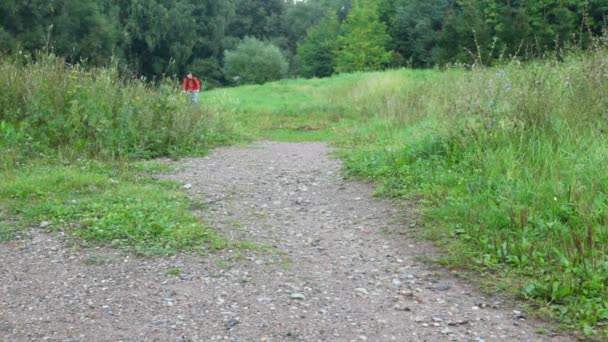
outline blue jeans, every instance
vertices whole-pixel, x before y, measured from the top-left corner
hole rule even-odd
[[[189,91],[185,93],[186,98],[189,102],[190,100],[192,104],[194,104],[198,103],[198,91],[190,92]]]

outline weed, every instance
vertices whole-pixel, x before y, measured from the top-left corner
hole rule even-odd
[[[180,268],[169,268],[166,272],[167,275],[177,276],[181,274],[182,273],[182,269]]]

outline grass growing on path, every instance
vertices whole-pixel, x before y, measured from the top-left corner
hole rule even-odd
[[[0,237],[17,234],[15,227],[37,226],[42,222],[49,222],[48,230],[64,232],[75,243],[93,245],[109,245],[144,255],[171,254],[180,251],[202,252],[222,248],[230,244],[198,220],[189,210],[191,202],[179,189],[180,185],[170,182],[153,180],[136,169],[158,169],[156,163],[140,163],[127,166],[112,166],[106,163],[89,161],[68,165],[41,165],[5,175],[0,182],[0,199],[6,204],[5,213],[21,220],[8,231],[8,226],[0,229]]]
[[[205,98],[208,105],[234,115],[250,132],[263,137],[273,137],[277,129],[302,126],[320,127],[328,134],[322,137],[341,146],[347,172],[375,180],[379,185],[378,193],[390,196],[424,195],[426,236],[435,239],[447,252],[445,262],[450,266],[472,268],[496,278],[496,289],[508,289],[536,304],[538,312],[580,329],[590,336],[606,336],[604,325],[608,323],[608,140],[606,135],[608,131],[608,54],[604,49],[583,55],[575,55],[562,62],[549,60],[522,65],[516,62],[496,68],[467,71],[457,68],[444,71],[415,71],[403,70],[338,76],[322,80],[296,80],[211,92]],[[303,138],[297,130],[287,130],[284,140]]]

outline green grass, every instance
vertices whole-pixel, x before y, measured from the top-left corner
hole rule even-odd
[[[136,175],[150,171],[163,171],[163,164],[133,164],[132,159],[202,153],[212,146],[252,138],[292,141],[328,141],[338,146],[348,174],[376,181],[379,195],[418,198],[423,211],[424,235],[446,250],[443,262],[449,267],[478,270],[484,284],[496,283],[495,289],[510,291],[528,301],[539,315],[546,315],[597,339],[608,337],[608,222],[608,78],[608,51],[600,50],[569,56],[564,61],[547,60],[521,64],[516,61],[492,69],[396,70],[386,72],[345,74],[325,79],[291,80],[201,93],[201,107],[186,106],[170,81],[151,86],[121,79],[116,69],[101,69],[91,75],[77,67],[67,67],[52,57],[35,62],[1,60],[0,87],[10,92],[0,95],[0,200],[0,239],[5,241],[21,233],[11,222],[20,217],[22,224],[34,225],[43,220],[54,222],[49,229],[61,230],[86,243],[112,245],[144,254],[219,248],[228,244],[188,213],[188,201],[175,185]],[[82,156],[107,162],[73,162]],[[54,164],[30,163],[53,158]],[[111,166],[125,160],[119,168]],[[27,92],[34,88],[37,97]]]
[[[262,85],[251,85],[228,89],[218,89],[201,94],[203,106],[210,111],[218,111],[235,119],[238,123],[240,133],[254,138],[287,141],[334,141],[345,134],[363,118],[367,116],[367,102],[351,102],[362,91],[369,91],[368,86],[377,82],[386,83],[393,93],[407,88],[409,84],[402,84],[402,80],[409,80],[412,84],[435,77],[437,73],[433,71],[416,71],[402,70],[398,76],[387,80],[378,73],[345,74],[330,78],[307,80],[298,79],[275,82]],[[386,114],[393,117],[399,109],[396,105],[392,112]]]
[[[171,269],[167,269],[166,274],[169,275],[178,276],[182,273],[182,269],[180,268],[169,268]]]
[[[166,255],[179,251],[204,252],[238,244],[229,242],[216,234],[194,216],[188,209],[192,202],[179,189],[179,185],[172,182],[153,180],[134,171],[97,162],[81,162],[75,164],[59,166],[54,165],[25,168],[6,175],[0,181],[0,198],[6,205],[6,214],[19,219],[19,227],[35,226],[44,221],[52,222],[47,229],[54,231],[61,231],[78,243],[89,245],[109,245],[144,255],[157,254]],[[146,165],[139,163],[135,169],[159,169],[157,164]]]

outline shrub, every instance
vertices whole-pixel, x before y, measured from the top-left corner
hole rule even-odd
[[[62,59],[51,55],[39,54],[34,60],[20,57],[8,57],[0,60],[0,89],[6,90],[0,94],[0,150],[0,162],[9,166],[17,158],[23,158],[40,153],[51,154],[58,151],[80,156],[112,158],[117,157],[146,157],[172,156],[204,151],[211,145],[225,141],[226,135],[231,128],[216,120],[216,116],[200,107],[188,104],[181,95],[177,83],[168,79],[152,84],[121,77],[116,65],[103,68],[87,69],[80,65],[69,65]]]
[[[225,51],[225,72],[227,76],[237,83],[242,83],[247,84],[256,83],[261,84],[269,81],[281,79],[287,75],[288,69],[288,63],[285,57],[277,47],[269,43],[263,42],[255,38],[246,37],[238,46],[234,51]]]

